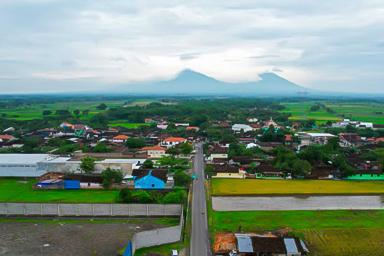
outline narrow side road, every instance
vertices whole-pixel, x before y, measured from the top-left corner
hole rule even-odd
[[[205,180],[204,171],[203,148],[201,143],[195,145],[196,152],[193,163],[193,172],[197,178],[193,182],[192,207],[192,229],[190,249],[191,256],[211,256],[210,247],[209,237],[208,232],[207,213],[207,209],[206,196],[204,182]]]

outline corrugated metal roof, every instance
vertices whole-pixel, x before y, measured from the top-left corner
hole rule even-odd
[[[48,154],[0,154],[0,165],[3,164],[35,164],[38,162],[43,161],[50,157],[50,155]]]
[[[236,234],[235,235],[237,239],[238,248],[239,252],[244,253],[250,252],[248,253],[254,252],[252,242],[251,238],[248,235]]]
[[[45,171],[37,170],[37,168],[35,167],[30,167],[28,166],[24,167],[20,166],[10,167],[4,167],[0,166],[0,177],[38,177],[45,173]]]
[[[299,254],[298,248],[297,248],[296,244],[295,239],[291,238],[284,238],[284,242],[286,249],[288,255],[295,254]]]
[[[106,159],[99,162],[102,163],[130,163],[134,164],[139,162],[142,163],[147,159]]]
[[[305,252],[309,252],[308,248],[307,248],[305,243],[301,240],[300,239],[300,243],[302,247]]]

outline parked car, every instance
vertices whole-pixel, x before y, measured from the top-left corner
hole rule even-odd
[[[177,250],[172,250],[172,252],[171,256],[178,256],[179,255]]]

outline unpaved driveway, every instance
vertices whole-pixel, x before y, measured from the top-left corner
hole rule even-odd
[[[104,224],[92,223],[70,224],[44,223],[37,224],[16,222],[12,223],[0,223],[0,256],[43,256],[48,255],[53,256],[74,255],[78,256],[99,255],[117,255],[117,252],[125,246],[136,230],[148,230],[160,227],[160,225],[155,225],[148,221],[147,223],[139,224],[118,223]]]
[[[361,210],[384,209],[384,196],[311,196],[307,197],[212,197],[212,206],[215,211],[244,211],[267,210],[327,210],[356,209]]]

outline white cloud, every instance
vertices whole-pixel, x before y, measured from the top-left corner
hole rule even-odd
[[[17,88],[33,91],[39,89],[39,79],[52,82],[53,90],[57,81],[72,81],[66,88],[70,90],[82,86],[86,90],[92,88],[86,81],[109,84],[170,78],[183,68],[191,68],[226,81],[245,81],[256,80],[260,72],[275,71],[286,78],[312,88],[363,91],[367,89],[383,91],[382,83],[384,75],[381,71],[384,65],[382,41],[379,35],[384,33],[384,2],[377,0],[296,1],[292,0],[273,1],[265,0],[212,1],[150,0],[115,1],[83,0],[2,0],[0,4],[0,91],[9,90],[9,78],[16,78],[20,83]]]

